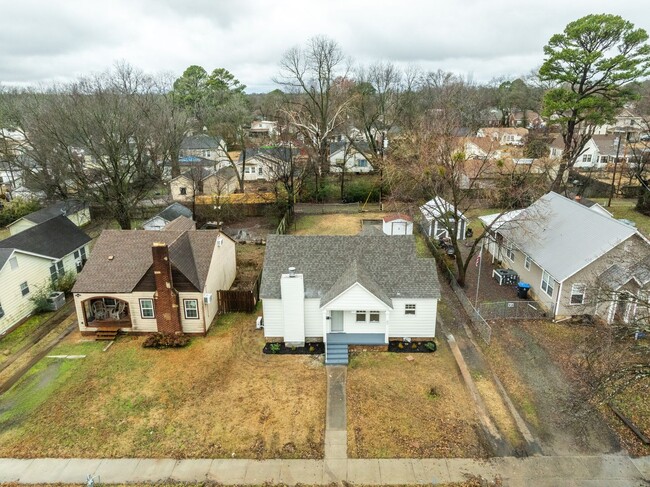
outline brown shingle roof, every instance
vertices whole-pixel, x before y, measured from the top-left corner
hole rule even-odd
[[[154,242],[163,242],[168,244],[171,262],[197,289],[202,290],[204,287],[217,238],[221,236],[221,232],[206,230],[199,231],[193,230],[184,232],[163,230],[154,232],[130,230],[105,230],[98,239],[87,263],[77,279],[73,292],[114,293],[120,292],[127,293],[131,292],[152,265],[152,253],[151,248]]]
[[[190,218],[183,216],[179,216],[167,224],[164,228],[164,230],[169,231],[182,231],[195,230],[195,222]]]

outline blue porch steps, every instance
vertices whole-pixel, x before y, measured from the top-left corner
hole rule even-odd
[[[348,349],[348,345],[343,343],[326,343],[325,365],[348,365],[349,360]]]

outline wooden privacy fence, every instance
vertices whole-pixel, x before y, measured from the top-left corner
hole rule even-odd
[[[255,281],[251,290],[221,290],[217,292],[218,306],[218,312],[221,314],[233,312],[243,312],[250,313],[254,312],[256,306],[259,299],[259,291],[262,273],[260,273]]]

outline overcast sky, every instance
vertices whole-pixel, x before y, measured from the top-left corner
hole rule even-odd
[[[487,81],[494,77],[524,75],[542,63],[544,45],[552,34],[562,31],[567,23],[590,13],[615,13],[650,32],[650,9],[647,0],[402,0],[398,1],[334,0],[109,0],[0,0],[0,84],[11,85],[70,80],[77,76],[107,69],[116,61],[124,60],[148,72],[169,72],[178,77],[188,65],[197,64],[209,70],[224,66],[246,85],[248,92],[265,92],[276,88],[272,80],[282,53],[292,46],[303,44],[311,36],[324,34],[338,41],[345,53],[357,62],[365,63],[377,60],[391,60],[400,64],[417,64],[424,70],[441,69],[472,77],[475,81]]]

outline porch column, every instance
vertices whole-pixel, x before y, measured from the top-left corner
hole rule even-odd
[[[389,321],[390,311],[387,310],[385,313],[386,320],[385,331],[385,342],[388,343],[389,339]]]
[[[327,312],[328,311],[324,310],[322,312],[323,320],[322,318],[323,326],[323,342],[326,343],[327,343]]]

